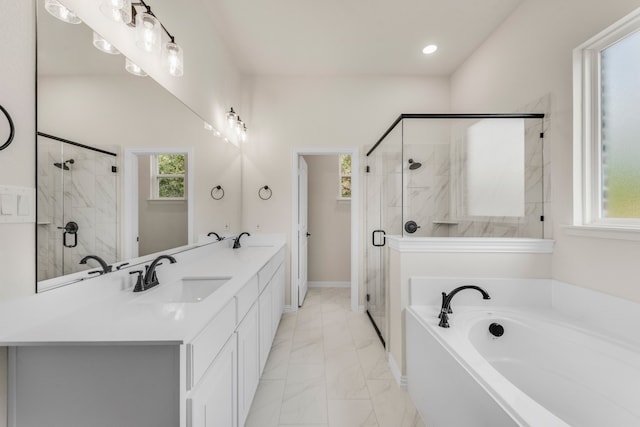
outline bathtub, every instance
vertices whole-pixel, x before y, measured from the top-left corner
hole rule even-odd
[[[531,426],[549,427],[558,426],[600,427],[605,426],[640,426],[640,347],[635,344],[584,328],[564,313],[549,307],[456,306],[454,301],[450,321],[451,327],[447,329],[438,326],[438,306],[411,305],[406,311],[406,349],[408,390],[426,425],[430,427]],[[504,335],[497,337],[488,332],[492,323],[503,325]]]

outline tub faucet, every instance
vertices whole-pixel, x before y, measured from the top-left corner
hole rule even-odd
[[[448,294],[442,291],[442,302],[441,311],[438,317],[440,318],[439,326],[445,328],[449,328],[448,318],[450,313],[452,313],[451,306],[450,306],[453,296],[459,292],[466,289],[472,289],[476,290],[482,294],[484,300],[491,299],[489,294],[485,290],[478,286],[474,285],[465,285],[457,288],[453,290]]]
[[[246,232],[242,232],[241,234],[237,236],[234,240],[233,249],[236,249],[241,248],[240,241],[241,237],[244,235],[250,236],[250,233]]]
[[[93,259],[97,261],[101,265],[102,271],[96,271],[100,274],[104,274],[108,273],[112,271],[112,266],[108,265],[102,258],[96,255],[87,255],[78,263],[81,264],[87,264],[88,259]]]
[[[155,270],[158,265],[161,265],[160,261],[163,259],[168,259],[172,264],[177,262],[175,258],[169,255],[159,255],[149,266],[145,266],[146,270],[142,279],[143,280],[138,279],[138,282],[134,288],[133,292],[138,292],[147,290],[159,284],[159,282]],[[140,275],[142,274],[140,271]]]

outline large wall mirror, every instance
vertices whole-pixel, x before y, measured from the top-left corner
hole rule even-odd
[[[37,0],[37,185],[38,195],[37,226],[37,274],[39,291],[90,278],[100,265],[93,259],[80,263],[87,255],[96,255],[111,265],[151,253],[181,249],[209,232],[230,233],[238,231],[241,211],[241,153],[238,147],[215,136],[205,128],[203,120],[151,78],[135,76],[125,71],[124,56],[104,53],[93,46],[93,30],[82,23],[74,25],[60,21],[45,11],[44,0]],[[219,197],[220,192],[211,192],[219,186],[224,189],[224,197]],[[173,19],[190,19],[184,15]]]

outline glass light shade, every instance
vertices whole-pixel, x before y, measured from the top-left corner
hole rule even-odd
[[[60,20],[67,23],[74,24],[79,24],[83,22],[77,15],[67,8],[61,4],[56,0],[45,0],[45,8],[51,15]]]
[[[163,51],[163,62],[164,68],[168,71],[170,75],[177,77],[181,77],[184,73],[183,51],[180,46],[172,42],[169,42],[165,44]]]
[[[235,130],[237,135],[239,136],[241,134],[244,124],[240,118],[240,116],[238,116],[235,126]]]
[[[102,0],[99,8],[102,13],[109,18],[117,22],[122,22],[126,24],[130,23],[132,19],[132,9],[131,0]]]
[[[147,76],[147,73],[140,67],[136,64],[127,58],[126,57],[125,65],[125,69],[130,73],[137,76],[143,77]]]
[[[98,49],[103,52],[110,54],[116,55],[120,53],[114,46],[96,32],[93,32],[93,45]]]
[[[240,138],[242,142],[246,142],[247,140],[247,130],[246,125],[243,124],[242,130],[241,130],[240,134]]]
[[[209,131],[213,131],[214,130],[213,126],[206,122],[204,122],[204,129]]]
[[[148,13],[138,13],[136,16],[136,45],[147,52],[156,52],[159,50],[161,39],[161,35],[162,31],[160,22],[155,17]]]
[[[231,107],[230,111],[227,114],[227,120],[228,126],[230,129],[234,129],[236,125],[236,122],[238,117],[232,107]]]

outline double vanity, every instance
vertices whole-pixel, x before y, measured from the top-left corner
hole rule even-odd
[[[283,310],[285,297],[284,237],[243,239],[241,248],[233,249],[231,239],[192,247],[173,255],[177,263],[164,262],[156,270],[160,284],[143,292],[131,292],[136,282],[135,266],[0,305],[0,345],[9,346],[9,426],[80,426],[193,427],[216,426],[234,427],[244,425]]]

